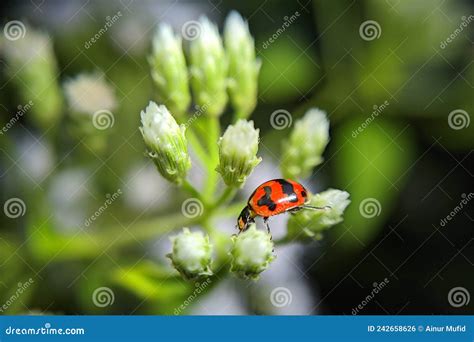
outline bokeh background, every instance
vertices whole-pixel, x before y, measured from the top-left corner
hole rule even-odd
[[[25,115],[0,138],[0,204],[19,197],[25,205],[19,218],[0,214],[0,303],[10,303],[1,314],[39,313],[80,314],[354,314],[354,309],[366,301],[357,314],[468,314],[473,312],[474,256],[473,165],[474,125],[470,120],[474,112],[474,2],[465,0],[373,1],[245,1],[37,1],[4,0],[0,3],[2,25],[16,19],[32,28],[48,32],[53,38],[59,85],[82,72],[101,72],[112,86],[118,100],[105,154],[95,154],[62,123],[55,137]],[[153,32],[159,22],[168,22],[179,32],[185,23],[206,14],[221,27],[229,11],[238,10],[248,21],[262,65],[259,81],[259,103],[252,117],[263,136],[259,153],[265,161],[257,167],[240,195],[243,200],[260,182],[278,175],[277,164],[282,139],[289,131],[272,129],[269,116],[277,110],[286,109],[295,121],[312,105],[326,110],[331,122],[331,138],[324,162],[304,184],[315,191],[332,187],[349,191],[352,202],[346,212],[344,222],[326,232],[322,241],[304,245],[294,244],[278,248],[278,259],[256,284],[227,277],[216,279],[194,299],[193,288],[176,277],[165,277],[170,267],[165,255],[169,249],[168,233],[180,220],[179,209],[184,197],[162,180],[144,154],[144,146],[138,129],[140,110],[154,97],[147,59]],[[5,125],[25,101],[18,95],[18,84],[7,71],[7,62],[1,57],[0,124]],[[120,188],[121,195],[89,228],[84,225],[85,220]],[[122,16],[88,49],[84,44],[119,10]],[[106,287],[114,298],[107,306],[96,306],[91,299],[95,290]],[[283,305],[272,305],[269,297],[276,288],[287,288]],[[283,234],[286,217],[271,220],[275,236]],[[233,232],[234,217],[219,222],[219,230]],[[381,282],[387,283],[372,299],[366,298]],[[199,169],[190,175],[194,183],[200,183]],[[20,297],[10,300],[19,287],[25,288]],[[453,291],[457,291],[462,301],[453,303]],[[228,113],[221,118],[224,125],[231,121]],[[39,104],[47,99],[40,96],[32,101]],[[63,114],[67,122],[67,105],[63,102]],[[363,207],[369,200],[373,209]]]

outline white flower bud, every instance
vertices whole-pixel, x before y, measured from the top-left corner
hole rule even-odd
[[[220,163],[216,170],[221,174],[224,181],[228,186],[234,186],[239,187],[243,185],[247,177],[260,162],[262,159],[256,156],[258,150],[259,136],[259,129],[255,129],[253,121],[248,121],[240,119],[236,124],[228,126],[224,134],[219,140],[219,155]]]
[[[161,24],[158,28],[153,38],[152,45],[152,52],[148,59],[151,69],[151,74],[157,89],[157,96],[160,102],[164,103],[170,109],[172,113],[178,117],[183,117],[190,103],[191,99],[188,81],[188,75],[185,58],[183,52],[181,38],[173,33],[172,28],[166,24]]]
[[[11,79],[16,90],[24,103],[33,101],[34,105],[31,110],[31,118],[39,127],[45,130],[50,128],[60,120],[62,112],[63,101],[58,80],[59,71],[54,53],[52,40],[46,33],[34,30],[30,27],[22,24],[16,27],[19,31],[13,33],[23,33],[23,37],[18,36],[19,39],[10,40],[5,32],[5,38],[0,40],[1,49],[7,63],[6,72]]]
[[[191,84],[196,104],[201,108],[206,108],[205,113],[210,116],[219,116],[225,108],[228,98],[226,90],[227,62],[222,42],[217,27],[209,21],[205,16],[200,19],[200,33],[198,37],[190,43],[190,62]]]
[[[314,108],[307,111],[303,118],[296,122],[288,140],[283,143],[283,151],[281,165],[282,172],[285,177],[294,179],[309,177],[314,167],[322,163],[323,159],[322,154],[329,141],[329,123],[325,111]]]
[[[92,73],[88,74],[84,73],[64,82],[64,90],[66,98],[72,113],[76,115],[80,114],[90,116],[94,115],[97,111],[106,110],[111,111],[117,106],[117,102],[114,91],[106,81],[104,75],[100,73]]]
[[[174,267],[187,279],[194,279],[203,276],[208,276],[212,275],[211,267],[212,245],[210,244],[208,235],[204,236],[202,232],[192,232],[187,228],[183,228],[183,232],[171,238],[172,244],[172,253],[167,255],[171,260]]]
[[[251,224],[247,230],[233,237],[233,248],[231,252],[232,260],[231,267],[231,271],[243,278],[258,279],[260,273],[264,271],[274,259],[273,251],[274,245],[271,238],[271,235],[262,230],[257,230],[255,224]]]
[[[247,21],[245,22],[238,12],[232,11],[227,18],[225,23],[224,38],[226,51],[229,62],[229,89],[230,99],[237,114],[240,118],[244,118],[248,117],[255,107],[257,102],[257,96],[258,76],[261,64],[260,60],[256,59],[254,40],[250,34]]]
[[[184,125],[179,126],[176,121],[164,105],[159,106],[155,103],[151,101],[145,110],[141,112],[141,118],[142,126],[140,128],[143,138],[148,149],[148,155],[154,162],[162,176],[172,182],[179,184],[184,180],[191,165],[187,147],[187,142],[185,136],[185,129]]]
[[[309,205],[322,208],[324,209],[315,210],[305,209],[291,216],[288,222],[288,237],[290,240],[294,238],[299,239],[306,237],[311,237],[319,240],[323,231],[343,221],[343,217],[342,216],[346,207],[350,204],[349,195],[347,192],[335,189],[329,189],[325,191],[311,196]],[[302,230],[304,234],[301,234]]]

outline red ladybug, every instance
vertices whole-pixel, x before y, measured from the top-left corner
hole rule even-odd
[[[237,223],[240,232],[245,231],[250,223],[254,223],[256,215],[262,217],[267,228],[270,233],[268,222],[269,217],[287,212],[294,213],[303,209],[309,209],[316,210],[328,208],[329,207],[316,207],[308,205],[308,191],[299,183],[289,179],[274,179],[266,182],[257,187],[250,197],[246,206],[239,215]]]

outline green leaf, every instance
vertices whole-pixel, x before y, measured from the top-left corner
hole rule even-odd
[[[381,228],[393,209],[394,201],[398,198],[403,186],[403,181],[414,161],[413,133],[407,123],[395,123],[379,117],[374,119],[355,139],[352,134],[366,118],[354,119],[344,124],[336,130],[332,143],[333,149],[338,149],[332,158],[336,174],[337,186],[351,194],[352,204],[347,208],[344,218],[344,224],[340,225],[331,231],[346,247],[357,249],[370,242]],[[347,228],[349,232],[344,233]]]

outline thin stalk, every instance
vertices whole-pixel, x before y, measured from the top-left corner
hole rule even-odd
[[[209,151],[210,156],[207,165],[207,177],[204,192],[204,196],[208,199],[212,199],[217,183],[217,177],[218,175],[216,169],[219,160],[218,153],[218,146],[217,142],[220,136],[220,123],[218,117],[207,117],[206,120],[207,133],[206,136],[207,140],[207,144]]]
[[[207,201],[205,200],[201,194],[188,180],[184,180],[184,181],[181,185],[182,189],[189,193],[192,196],[203,202],[204,205],[206,205]]]
[[[218,198],[211,205],[211,209],[216,208],[224,205],[228,202],[234,197],[238,190],[236,187],[226,187],[226,188]]]
[[[202,165],[206,165],[210,162],[208,154],[207,154],[205,149],[199,140],[195,132],[190,128],[189,127],[186,133],[189,142],[190,142],[192,149],[200,161],[201,161]]]

